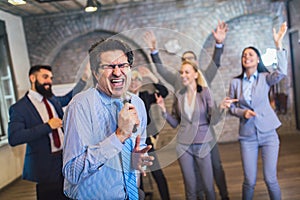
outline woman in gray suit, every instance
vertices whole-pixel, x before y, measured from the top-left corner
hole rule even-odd
[[[195,170],[197,166],[203,180],[199,181],[202,182],[207,200],[215,200],[215,195],[212,164],[210,152],[211,148],[209,142],[214,139],[209,129],[211,115],[214,104],[208,89],[207,84],[200,71],[199,71],[196,63],[185,60],[182,63],[180,71],[180,77],[184,88],[176,92],[176,97],[173,105],[172,114],[169,114],[166,110],[163,98],[156,96],[158,105],[162,108],[163,114],[169,124],[175,129],[180,124],[177,135],[177,143],[176,150],[179,158],[179,162],[183,176],[185,188],[186,199],[197,200],[197,184]]]
[[[276,130],[281,124],[270,104],[268,94],[271,86],[277,83],[287,75],[287,55],[286,51],[282,49],[282,41],[287,29],[286,23],[283,23],[277,33],[273,28],[273,36],[277,51],[278,66],[271,74],[264,65],[259,52],[255,47],[248,47],[243,50],[241,59],[242,67],[242,73],[231,81],[229,92],[229,98],[223,100],[223,106],[228,107],[232,115],[239,117],[240,121],[239,130],[239,137],[242,161],[244,173],[244,178],[242,196],[242,200],[252,200],[256,181],[258,155],[259,149],[261,149],[264,179],[268,189],[270,200],[281,200],[281,192],[277,177],[277,164],[279,148],[279,139]],[[238,102],[232,103],[234,98]]]

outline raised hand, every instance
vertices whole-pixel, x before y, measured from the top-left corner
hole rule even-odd
[[[154,157],[146,154],[152,147],[153,146],[149,145],[146,147],[142,149],[138,149],[140,148],[140,136],[139,134],[136,138],[135,146],[133,150],[132,157],[132,165],[134,169],[138,170],[143,174],[141,175],[146,176],[146,173],[144,169],[145,166],[150,166],[154,163],[151,162],[154,160]]]
[[[163,97],[161,96],[159,96],[155,93],[156,102],[161,108],[163,112],[166,112],[166,109]]]
[[[224,41],[226,37],[226,34],[228,30],[228,27],[226,23],[222,21],[223,22],[218,21],[218,25],[216,29],[212,31],[213,36],[217,44],[222,44]]]
[[[148,49],[149,47],[151,51],[157,50],[156,49],[156,47],[157,43],[156,38],[153,32],[151,31],[147,31],[144,35],[144,40],[147,45]]]
[[[280,50],[282,49],[282,41],[286,33],[287,29],[287,23],[285,22],[283,22],[277,34],[275,27],[274,29],[273,27],[273,37],[275,44],[276,48]]]

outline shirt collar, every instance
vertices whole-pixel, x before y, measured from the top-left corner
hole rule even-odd
[[[255,79],[257,79],[258,73],[257,69],[250,77],[249,79],[247,77],[246,72],[244,72],[243,77],[244,81],[245,80],[249,80],[253,77]]]
[[[30,89],[28,95],[29,95],[35,99],[39,102],[42,102],[43,98],[43,96],[39,93],[35,91]]]
[[[113,98],[109,96],[103,92],[96,88],[96,89],[100,95],[100,97],[102,101],[105,105],[110,105],[115,103],[116,102],[121,102],[121,99],[119,98]]]

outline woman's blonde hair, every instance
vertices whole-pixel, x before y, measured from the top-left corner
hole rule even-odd
[[[131,79],[138,79],[140,81],[144,80],[143,79],[140,73],[136,70],[132,70],[131,75]]]
[[[207,87],[208,85],[205,79],[205,78],[202,73],[198,68],[198,67],[197,63],[192,61],[187,60],[183,60],[185,61],[182,61],[181,66],[186,65],[184,64],[188,64],[192,66],[195,71],[196,72],[198,73],[198,77],[196,81],[198,85],[199,85],[203,87]]]

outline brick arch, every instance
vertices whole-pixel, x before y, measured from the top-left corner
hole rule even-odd
[[[51,59],[50,65],[53,67],[54,81],[55,84],[59,84],[72,83],[79,79],[86,62],[88,58],[88,50],[92,44],[102,38],[115,37],[116,33],[104,30],[97,30],[92,32],[82,35],[70,41],[65,42],[53,58],[48,58],[49,60]],[[118,35],[118,39],[119,38],[126,42],[131,46],[134,51],[135,58],[134,61],[134,66],[144,64],[149,62],[148,58],[145,52],[132,40],[122,35]]]
[[[42,16],[39,18],[34,18],[28,17],[24,22],[28,42],[28,47],[31,64],[39,64],[43,63],[48,64],[52,63],[58,52],[66,45],[80,37],[84,36],[92,32],[98,32],[98,30],[107,30],[113,34],[115,34],[126,30],[135,29],[134,24],[127,23],[129,16],[120,18],[117,14],[107,11],[102,12],[105,17],[101,15],[94,14],[90,15],[73,14],[59,15]],[[122,8],[122,12],[126,14],[126,10]]]
[[[228,21],[237,17],[244,15],[256,13],[265,13],[275,18],[279,10],[284,8],[284,3],[280,2],[259,1],[254,4],[247,0],[243,0],[232,2],[222,2],[217,4],[213,7],[207,6],[207,3],[190,1],[183,2],[183,8],[177,6],[176,2],[171,2],[168,4],[149,4],[155,12],[148,10],[145,11],[145,5],[141,3],[139,6],[134,7],[103,11],[100,15],[96,13],[89,15],[78,14],[52,15],[41,16],[36,18],[28,17],[24,20],[24,24],[28,46],[29,53],[31,64],[51,63],[57,52],[66,44],[74,39],[99,29],[119,32],[136,28],[149,26],[149,22],[152,27],[162,27],[174,29],[184,33],[188,30],[187,35],[189,35],[202,46],[203,42],[203,37],[205,38],[215,26],[217,19]],[[160,9],[165,10],[163,17],[157,13]],[[213,10],[214,18],[207,17],[203,18],[203,16],[209,16]],[[202,29],[199,33],[193,27],[197,26]],[[187,18],[187,13],[192,13],[191,18]],[[190,30],[188,24],[192,24]],[[179,14],[174,16],[174,12]]]
[[[172,1],[151,3],[143,2],[132,7],[125,7],[101,11],[101,13],[87,14],[60,14],[43,16],[27,17],[23,18],[24,27],[31,64],[41,64],[47,62],[55,64],[54,59],[58,54],[67,44],[81,36],[94,32],[96,30],[109,30],[117,33],[136,28],[151,27],[156,27],[173,30],[190,38],[198,44],[196,45],[183,46],[183,49],[190,49],[193,47],[196,53],[201,52],[201,47],[205,46],[206,54],[211,56],[211,48],[214,44],[208,42],[212,40],[211,31],[216,27],[218,19],[225,21],[232,27],[236,23],[242,28],[248,28],[242,22],[246,21],[245,17],[249,16],[253,20],[255,15],[258,19],[250,24],[249,22],[249,27],[261,24],[261,19],[265,24],[265,19],[270,20],[270,25],[276,26],[282,22],[282,17],[286,17],[284,2],[280,1],[261,0],[253,2],[248,0],[230,1],[213,0],[211,1],[202,1],[188,0],[177,2],[179,1]],[[231,29],[225,44],[225,48],[221,63],[223,64],[220,70],[223,79],[228,80],[233,76],[239,73],[240,67],[239,55],[241,52],[237,49],[230,50],[238,46],[240,41],[247,41],[243,38],[248,36],[247,30],[243,35],[237,34],[236,29]],[[161,50],[160,54],[163,61],[168,66],[176,68],[180,62],[180,58]],[[65,73],[64,77],[54,77],[61,79],[56,83],[62,83],[73,82],[76,76],[75,72]],[[222,141],[232,141],[237,139],[232,137],[238,132],[235,130],[226,129],[222,137]],[[159,43],[162,47],[173,35],[163,33],[157,35]],[[62,71],[57,71],[55,75],[59,75],[65,71],[77,69],[78,63],[69,64],[74,67],[58,65]],[[143,45],[141,37],[127,37],[132,38]],[[163,134],[170,134],[170,141],[174,136],[172,131],[167,131]],[[73,48],[70,55],[76,55],[77,48]],[[271,39],[265,39],[256,37],[260,40],[271,42]],[[268,28],[261,26],[261,31],[267,31]],[[224,87],[228,88],[228,83],[224,82]],[[225,124],[239,124],[229,122]],[[289,41],[284,41],[287,46]],[[238,126],[232,126],[233,129]],[[65,58],[69,59],[66,55]]]

